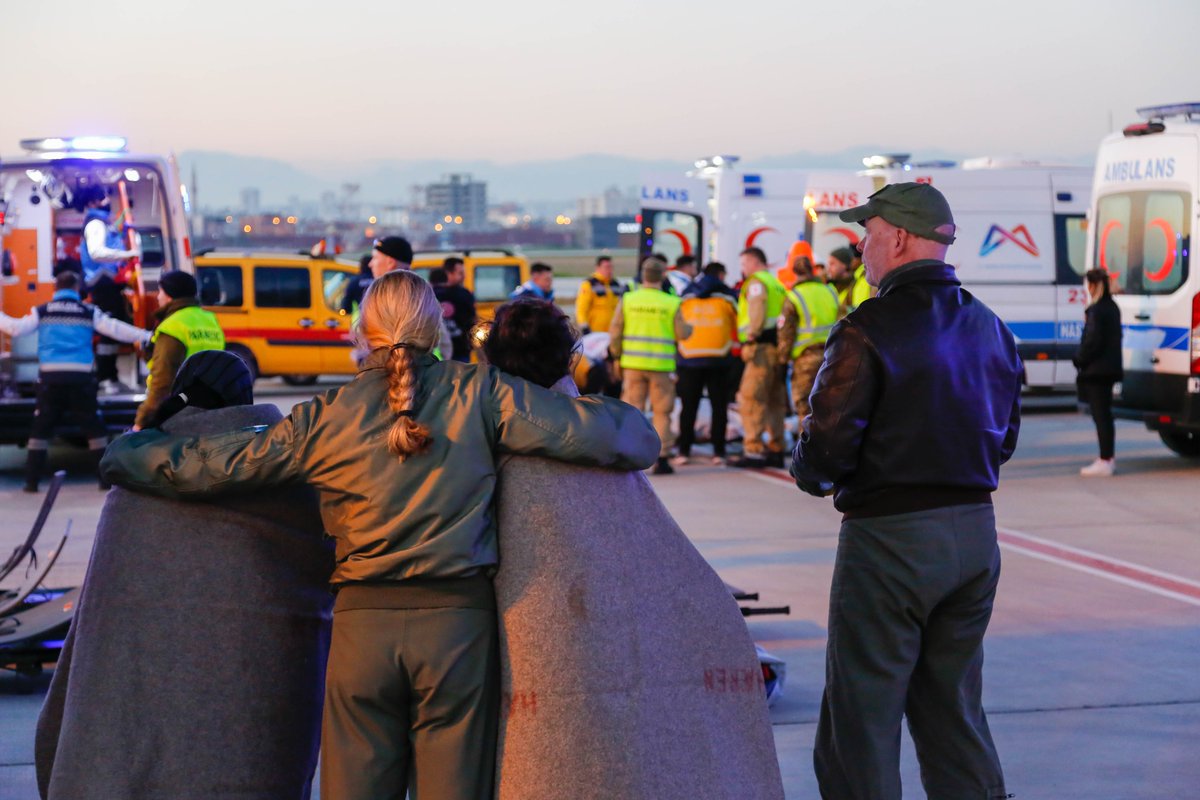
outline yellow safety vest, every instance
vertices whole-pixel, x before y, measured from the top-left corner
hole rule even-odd
[[[732,350],[735,321],[735,312],[731,297],[723,296],[712,296],[705,298],[689,297],[682,300],[680,311],[682,319],[691,329],[691,334],[677,344],[680,358],[724,357]]]
[[[762,270],[753,274],[744,281],[738,301],[737,314],[737,322],[740,341],[745,342],[750,331],[750,321],[747,294],[752,282],[756,280],[762,283],[767,292],[767,309],[764,330],[773,330],[777,327],[778,319],[782,311],[786,290],[781,282],[767,270]]]
[[[807,347],[827,341],[831,329],[838,319],[839,301],[836,293],[831,287],[816,280],[808,280],[793,287],[788,293],[787,298],[798,311],[798,323],[796,339],[791,352],[791,359],[797,359]]]
[[[622,352],[620,362],[621,368],[658,372],[672,372],[675,368],[676,347],[674,321],[681,302],[679,298],[658,289],[640,288],[625,295],[622,302],[624,324],[621,344]]]
[[[223,350],[225,346],[225,337],[217,319],[216,315],[197,306],[187,306],[172,313],[159,324],[151,338],[151,342],[155,343],[161,334],[166,334],[183,343],[186,349],[185,358],[206,350]],[[148,367],[152,368],[153,358],[148,361]],[[149,377],[147,383],[147,390],[151,389]]]
[[[860,265],[855,271],[853,284],[839,292],[839,300],[847,313],[855,309],[863,302],[871,297],[871,288],[866,279],[864,266]]]

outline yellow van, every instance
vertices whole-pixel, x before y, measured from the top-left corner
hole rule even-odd
[[[358,369],[351,356],[351,315],[341,308],[347,287],[357,276],[358,268],[329,259],[282,253],[210,252],[194,259],[201,306],[217,315],[226,337],[227,349],[245,360],[255,376],[281,376],[290,385],[310,385],[322,374],[353,375]]]
[[[446,258],[453,256],[463,259],[465,270],[465,287],[475,294],[477,314],[480,319],[491,319],[496,307],[509,299],[511,294],[530,277],[530,266],[527,258],[507,250],[468,250],[419,251],[414,254],[412,269],[427,280],[432,269],[442,266]]]

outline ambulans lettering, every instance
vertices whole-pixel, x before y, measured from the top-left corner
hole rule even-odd
[[[1175,157],[1170,157],[1163,158],[1132,160],[1111,162],[1105,165],[1103,180],[1116,182],[1171,179],[1175,174]]]
[[[689,190],[685,189],[662,187],[652,187],[642,186],[641,195],[643,200],[652,200],[679,202],[684,203],[690,202]]]
[[[856,191],[844,192],[829,192],[823,191],[815,196],[815,207],[822,209],[830,209],[851,208],[860,205],[859,196]]]

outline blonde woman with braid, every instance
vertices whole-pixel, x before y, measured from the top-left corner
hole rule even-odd
[[[287,418],[261,432],[246,430],[222,436],[184,438],[150,430],[126,436],[111,445],[103,461],[103,475],[118,485],[163,496],[198,499],[288,482],[305,482],[318,489],[324,526],[338,544],[331,584],[337,593],[324,708],[321,795],[340,800],[403,798],[407,789],[423,800],[491,798],[499,701],[495,602],[491,580],[497,561],[496,526],[491,510],[498,453],[538,455],[575,463],[634,470],[650,467],[658,454],[659,438],[640,413],[618,401],[603,397],[569,398],[483,365],[436,361],[433,355],[442,312],[429,285],[413,272],[395,271],[378,278],[366,293],[356,335],[370,355],[349,384],[295,407]]]

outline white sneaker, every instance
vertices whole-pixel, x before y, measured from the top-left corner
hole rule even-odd
[[[1105,459],[1097,458],[1093,463],[1080,469],[1081,476],[1088,477],[1110,477],[1114,475],[1115,469],[1115,459]]]
[[[714,466],[723,466],[727,465],[727,459],[722,456],[712,456],[710,463]]]
[[[688,465],[691,461],[690,457],[685,455],[679,455],[673,456],[670,460],[671,465],[678,467]]]

